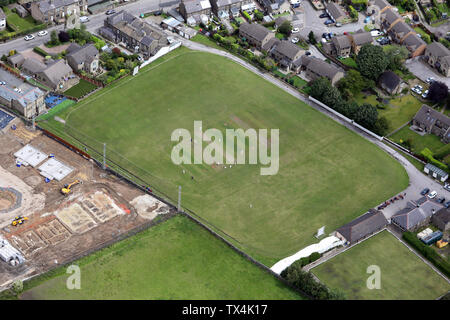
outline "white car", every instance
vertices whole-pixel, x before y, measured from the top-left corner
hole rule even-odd
[[[81,23],[85,23],[89,21],[89,17],[85,16],[81,16],[79,20]]]
[[[295,27],[297,28],[293,28],[292,31],[292,33],[298,33],[300,31],[299,28]]]
[[[299,42],[299,38],[295,37],[296,38],[292,38],[291,40],[292,44],[293,42],[294,44]]]
[[[6,85],[6,82],[4,81],[0,81],[0,85]]]
[[[38,33],[37,35],[41,37],[46,35],[49,33],[45,30],[43,30],[39,32]]]
[[[24,37],[25,42],[26,41],[33,40],[35,37],[31,34],[27,35]]]
[[[428,194],[428,197],[431,199],[435,198],[437,196],[437,192],[433,190],[433,191]]]
[[[428,95],[429,91],[430,90],[427,90],[422,94],[422,98],[426,99]]]
[[[377,30],[374,30],[370,31],[372,37],[377,37],[382,35],[383,34],[379,31]]]
[[[434,82],[434,78],[432,77],[428,77],[426,80],[427,83],[432,84],[430,83]]]

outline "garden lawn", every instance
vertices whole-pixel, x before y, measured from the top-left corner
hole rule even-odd
[[[341,58],[339,59],[343,64],[355,69],[357,69],[357,65],[355,60],[353,58],[349,57],[345,58]]]
[[[439,140],[441,139],[435,135],[431,134],[427,134],[422,136],[412,130],[411,130],[409,126],[406,126],[388,138],[393,140],[398,143],[400,143],[400,140],[407,141],[405,140],[411,139],[412,145],[412,151],[416,153],[420,153],[423,149],[427,147],[434,153],[441,153],[447,150],[450,154],[450,144],[445,144]]]
[[[210,38],[202,34],[198,33],[193,37],[192,36],[191,41],[197,42],[220,50],[225,50],[213,40]]]
[[[87,141],[91,149],[103,150],[103,142],[112,150],[120,153],[146,171],[131,167],[131,163],[121,162],[159,191],[176,202],[178,186],[182,186],[182,206],[193,211],[247,252],[269,265],[317,241],[313,236],[318,228],[325,225],[330,232],[350,221],[408,186],[408,177],[401,165],[373,144],[241,66],[221,56],[180,48],[159,59],[139,72],[135,77],[128,77],[99,92],[57,115],[66,120],[66,125],[54,121],[40,124],[62,135],[58,128]],[[237,165],[231,166],[199,164],[175,165],[171,160],[171,151],[178,142],[171,142],[171,134],[182,127],[193,133],[194,120],[202,121],[203,129],[216,128],[223,132],[228,128],[279,129],[280,149],[279,172],[274,175],[260,175],[260,168],[267,165]],[[110,151],[106,152],[117,161],[125,161]]]
[[[389,131],[391,132],[396,129],[408,122],[411,121],[420,108],[422,107],[423,103],[409,93],[402,97],[397,98],[390,100],[389,105],[387,105],[385,109],[379,110],[378,111],[381,116],[385,116],[389,122]]]
[[[67,275],[64,268],[59,270],[60,275],[42,283],[23,294],[22,298],[31,299],[183,299],[303,299],[298,294],[287,287],[274,277],[244,258],[204,229],[184,216],[177,216],[99,252],[75,262],[81,268],[81,290],[67,290],[66,285]]]
[[[331,259],[311,270],[323,282],[329,286],[341,289],[346,295],[348,299],[369,300],[377,300],[384,299],[389,300],[416,299],[436,299],[450,290],[450,285],[430,267],[387,231],[382,232]],[[381,289],[368,289],[366,285],[367,280],[373,273],[367,273],[367,268],[372,265],[380,267],[381,277]]]
[[[7,22],[9,26],[11,26],[14,31],[20,32],[34,27],[37,25],[35,21],[30,14],[28,17],[22,18],[18,15],[7,8],[4,8],[4,11],[7,18]]]
[[[83,79],[80,79],[79,83],[76,85],[70,88],[64,92],[65,95],[76,98],[79,98],[89,93],[97,88],[97,86]]]

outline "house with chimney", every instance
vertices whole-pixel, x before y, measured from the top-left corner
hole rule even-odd
[[[437,111],[427,105],[423,105],[419,111],[417,112],[412,121],[412,124],[422,129],[427,133],[433,134],[441,138],[444,143],[450,143],[450,118],[444,114]]]
[[[239,28],[239,36],[247,41],[250,45],[254,46],[260,50],[272,39],[276,37],[273,32],[263,26],[259,24],[253,23],[242,23]]]
[[[334,86],[338,81],[344,77],[344,72],[337,67],[318,58],[311,56],[303,55],[298,60],[293,63],[299,65],[304,72],[310,81],[315,80],[324,77],[328,79],[331,83]]]
[[[76,14],[81,15],[79,14],[83,12],[87,12],[88,6],[87,0],[43,0],[39,1],[33,2],[31,4],[30,11],[33,18],[37,21],[41,23],[64,23],[66,18],[71,15]]]
[[[179,11],[181,15],[186,21],[190,18],[194,18],[197,22],[201,21],[201,16],[203,15],[209,18],[212,12],[212,6],[209,0],[182,0],[179,5]]]
[[[169,45],[167,35],[163,32],[147,23],[141,19],[134,16],[124,10],[107,17],[104,22],[104,27],[100,28],[99,33],[107,39],[116,43],[123,43],[131,51],[135,53],[141,53],[146,58],[154,55],[161,49]]]
[[[431,67],[435,69],[446,77],[450,77],[450,51],[442,43],[438,42],[433,42],[428,44],[425,50],[424,59]]]
[[[96,74],[99,70],[99,52],[93,43],[89,43],[81,46],[76,43],[72,43],[66,50],[66,57],[67,61],[70,66],[74,71],[79,72],[83,71],[92,74]]]

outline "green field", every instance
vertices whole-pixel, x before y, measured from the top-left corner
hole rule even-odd
[[[76,85],[70,88],[64,92],[65,95],[76,98],[79,98],[89,93],[97,88],[97,86],[83,79],[80,79],[79,83]]]
[[[222,57],[181,48],[170,53],[144,69],[136,76],[127,78],[94,94],[82,102],[57,115],[66,120],[66,125],[53,121],[44,125],[59,134],[64,130],[88,142],[91,148],[102,150],[104,141],[110,149],[119,152],[131,162],[145,169],[148,174],[138,171],[152,186],[176,201],[178,185],[183,186],[182,199],[184,207],[190,209],[223,232],[239,246],[268,265],[297,251],[316,240],[313,236],[319,226],[326,225],[329,232],[350,221],[367,210],[407,187],[408,177],[401,165],[376,146],[244,68]],[[278,174],[270,176],[260,176],[260,165],[239,165],[231,167],[203,165],[174,165],[170,158],[172,149],[176,144],[170,140],[172,132],[181,127],[193,132],[194,120],[203,120],[203,129],[216,128],[223,132],[227,128],[264,128],[280,130],[280,162]],[[95,138],[95,141],[75,132],[73,128]]]
[[[450,290],[450,285],[440,276],[392,235],[388,231],[384,231],[379,234],[363,242],[313,269],[313,273],[328,286],[340,288],[346,295],[348,299],[384,299],[388,300],[415,299],[435,299]],[[366,282],[370,274],[366,272],[369,265],[378,265],[381,273],[381,289],[367,289]]]
[[[389,122],[391,132],[396,129],[400,127],[411,120],[422,106],[424,104],[416,98],[410,94],[390,100],[389,105],[383,110],[379,110],[379,114],[386,117]]]
[[[23,299],[301,299],[302,297],[284,285],[278,280],[239,255],[221,241],[215,238],[205,230],[185,217],[177,216],[132,237],[76,262],[81,271],[81,290],[69,290],[65,287],[68,275],[63,268],[59,271],[60,275],[42,283],[23,294]]]
[[[450,154],[450,145],[445,143],[441,142],[439,137],[435,135],[431,134],[426,134],[422,136],[415,132],[410,129],[409,126],[406,126],[391,136],[389,138],[400,144],[400,140],[407,141],[405,140],[411,139],[412,145],[412,151],[416,153],[420,153],[423,149],[427,147],[434,153],[441,153],[447,150]]]

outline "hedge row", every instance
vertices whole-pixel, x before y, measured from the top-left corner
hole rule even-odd
[[[345,296],[342,292],[330,289],[325,285],[321,283],[316,281],[311,273],[302,270],[301,262],[302,261],[298,260],[291,265],[282,272],[281,275],[288,283],[299,290],[304,292],[310,296],[314,299],[321,300],[344,300]]]
[[[47,24],[43,23],[32,28],[28,29],[18,32],[10,32],[0,36],[0,41],[4,41],[3,42],[20,36],[25,35],[42,30],[47,28]]]
[[[306,257],[304,257],[298,260],[301,267],[303,267],[319,259],[322,256],[317,252],[313,252],[310,256]]]
[[[424,148],[421,152],[420,154],[430,163],[431,163],[437,167],[447,172],[449,171],[449,170],[448,166],[434,158],[433,153],[430,149],[426,148]]]
[[[415,233],[407,231],[403,233],[402,238],[418,251],[423,256],[432,263],[447,276],[450,277],[450,263],[444,259],[432,248],[426,245],[419,239],[417,237]]]
[[[39,47],[35,47],[34,46],[33,51],[44,57],[48,56],[52,56],[51,55],[41,48]]]

